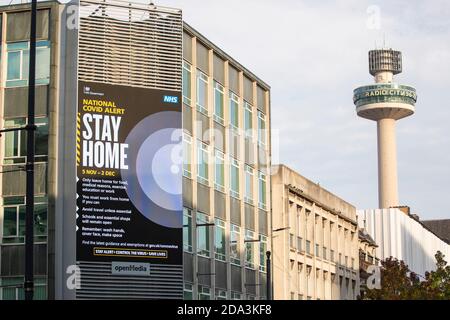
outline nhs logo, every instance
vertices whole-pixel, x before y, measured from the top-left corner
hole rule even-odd
[[[178,103],[178,98],[179,97],[175,96],[164,95],[163,100],[166,103],[171,103],[175,104]]]

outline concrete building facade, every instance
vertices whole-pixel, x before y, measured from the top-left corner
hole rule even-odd
[[[263,299],[266,295],[266,267],[265,253],[271,246],[270,159],[270,87],[264,82],[190,26],[183,23],[182,77],[169,85],[182,86],[183,118],[183,187],[184,299]],[[36,118],[37,125],[36,170],[35,263],[36,299],[61,298],[64,294],[55,286],[65,280],[61,254],[65,254],[58,239],[74,231],[62,227],[64,203],[70,195],[61,188],[75,179],[69,167],[75,160],[71,153],[75,136],[66,132],[72,123],[64,117],[64,113],[75,113],[75,103],[70,102],[77,90],[69,84],[77,69],[87,78],[96,59],[79,61],[81,68],[74,64],[77,46],[67,35],[68,7],[54,0],[38,4],[38,38]],[[22,289],[24,252],[23,244],[25,173],[22,169],[25,159],[24,137],[20,133],[8,134],[0,139],[1,176],[0,249],[0,299],[23,299]],[[27,105],[27,68],[29,40],[29,4],[0,7],[1,26],[0,119],[3,127],[17,126],[26,123]],[[108,75],[111,81],[121,81],[126,70]],[[136,6],[140,10],[146,10],[144,5],[121,3],[127,6]],[[102,1],[91,0],[91,5]],[[110,63],[121,63],[119,58]]]
[[[262,299],[266,297],[266,270],[265,252],[270,248],[271,240],[270,165],[270,87],[190,26],[185,23],[183,54],[184,58],[183,75],[183,121],[186,164],[184,168],[183,189],[185,209],[185,251],[184,255],[185,279],[185,299]]]
[[[355,207],[313,182],[284,165],[273,166],[272,185],[273,235],[273,259],[274,299],[309,300],[335,300],[356,299],[359,293],[359,257],[358,230]]]
[[[374,274],[370,269],[371,266],[378,266],[380,261],[380,260],[377,256],[376,248],[379,247],[365,229],[360,228],[358,233],[359,237],[359,260],[360,292],[360,297],[364,297],[364,292],[367,288],[367,281],[370,275]]]

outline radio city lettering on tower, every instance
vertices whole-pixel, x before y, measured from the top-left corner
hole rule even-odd
[[[128,165],[126,164],[128,144],[118,143],[119,131],[122,118],[123,117],[98,114],[85,113],[82,118],[84,129],[82,133],[83,140],[82,145],[83,154],[82,161],[82,166],[112,169],[128,169]]]
[[[410,90],[400,89],[378,89],[376,90],[371,90],[364,93],[365,98],[366,97],[379,96],[388,96],[386,95],[395,96],[404,96],[409,97],[414,99],[418,99],[416,93]]]

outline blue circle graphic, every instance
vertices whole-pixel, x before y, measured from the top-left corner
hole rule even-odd
[[[180,112],[165,111],[150,115],[138,123],[131,131],[125,141],[129,147],[128,158],[129,170],[121,169],[122,180],[128,184],[126,190],[130,200],[140,213],[150,220],[160,225],[172,228],[182,228],[182,222],[182,142]]]

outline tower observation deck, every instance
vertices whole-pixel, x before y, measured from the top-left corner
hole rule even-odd
[[[357,116],[371,120],[377,121],[378,145],[378,176],[379,208],[388,208],[398,206],[398,187],[395,125],[396,121],[414,114],[417,97],[415,88],[393,82],[393,76],[402,72],[402,57],[401,52],[390,49],[369,50],[369,73],[374,76],[375,84],[358,87],[354,91],[353,101],[356,107]]]

